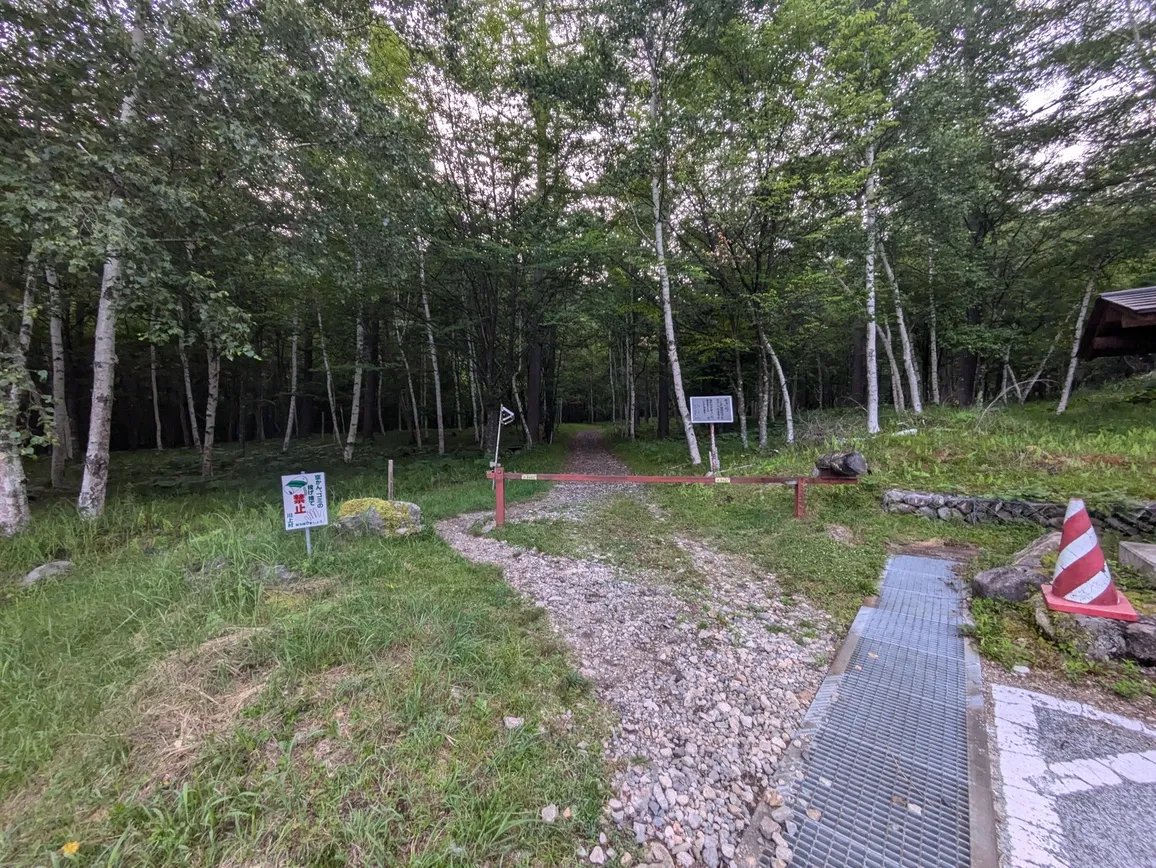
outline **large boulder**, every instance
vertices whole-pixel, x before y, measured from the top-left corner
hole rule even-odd
[[[1127,653],[1125,622],[1105,618],[1063,613],[1050,610],[1041,596],[1033,601],[1035,620],[1040,629],[1052,640],[1069,645],[1089,659],[1100,662],[1124,658]]]
[[[1106,618],[1081,615],[1073,615],[1077,632],[1077,646],[1089,659],[1103,661],[1124,658],[1126,651],[1124,632],[1125,622]]]
[[[869,466],[864,456],[859,451],[839,451],[824,453],[815,460],[815,466],[820,475],[855,478],[869,472]]]
[[[1029,567],[1013,565],[986,570],[976,575],[971,584],[972,595],[979,598],[1008,600],[1014,602],[1024,602],[1039,589],[1040,585],[1047,580],[1043,574]]]
[[[22,581],[22,586],[29,586],[46,578],[64,574],[70,571],[73,566],[73,562],[66,560],[55,560],[42,565],[33,569],[26,575]]]
[[[401,537],[419,533],[422,528],[420,507],[410,502],[392,501],[376,498],[359,498],[344,502],[338,510],[338,530],[355,536],[372,535],[387,537]]]
[[[1125,624],[1124,636],[1127,655],[1141,663],[1148,665],[1156,665],[1156,617],[1150,616],[1142,616],[1139,622]]]

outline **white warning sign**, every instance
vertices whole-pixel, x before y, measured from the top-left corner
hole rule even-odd
[[[281,477],[285,530],[295,530],[328,525],[325,473],[301,473]]]
[[[718,396],[690,397],[690,408],[691,422],[697,424],[712,424],[733,423],[733,405],[731,395]]]

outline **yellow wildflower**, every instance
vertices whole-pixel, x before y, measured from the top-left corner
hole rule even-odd
[[[79,850],[80,845],[78,841],[71,841],[64,844],[61,848],[61,853],[68,857],[73,857],[77,855]]]

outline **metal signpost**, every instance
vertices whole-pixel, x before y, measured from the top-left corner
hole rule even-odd
[[[495,446],[495,456],[490,465],[492,469],[499,467],[500,445],[502,427],[513,421],[515,417],[515,413],[504,405],[500,405],[500,414]]]
[[[730,395],[718,396],[690,397],[690,412],[692,424],[708,424],[710,429],[710,465],[711,473],[716,475],[720,470],[720,466],[715,435],[715,424],[733,424],[733,403]]]
[[[308,557],[312,554],[310,528],[328,525],[327,499],[324,473],[312,473],[302,472],[294,475],[281,476],[281,481],[285,527],[287,531],[304,529]]]

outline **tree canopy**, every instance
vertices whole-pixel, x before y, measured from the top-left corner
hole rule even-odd
[[[937,0],[743,0],[334,3],[327,0],[128,0],[116,3],[6,0],[0,18],[0,438],[0,529],[13,533],[29,521],[23,462],[51,451],[55,486],[69,460],[84,460],[80,510],[98,516],[104,505],[110,448],[196,446],[210,475],[215,441],[326,434],[351,458],[359,439],[399,424],[421,445],[445,450],[445,430],[471,428],[480,447],[492,444],[502,404],[515,409],[529,444],[549,438],[558,421],[620,420],[631,437],[643,419],[685,415],[686,394],[730,392],[758,426],[758,446],[794,438],[796,414],[834,405],[862,406],[874,430],[880,402],[917,414],[924,403],[993,401],[1070,392],[1076,371],[1072,340],[1096,291],[1156,282],[1155,14],[1131,0],[948,3]],[[1098,362],[1094,376],[1117,376],[1149,361]],[[692,427],[685,423],[689,454],[700,461]]]

